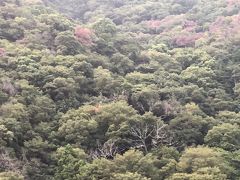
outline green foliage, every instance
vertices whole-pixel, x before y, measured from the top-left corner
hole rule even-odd
[[[177,168],[177,170],[181,173],[177,173],[173,175],[170,179],[196,179],[194,178],[201,179],[227,179],[227,177],[231,177],[234,172],[234,169],[224,157],[224,155],[220,152],[216,150],[206,147],[198,147],[196,148],[190,148],[186,149],[179,161]]]
[[[85,143],[90,133],[96,129],[97,125],[96,121],[92,120],[90,116],[87,114],[80,113],[78,112],[71,111],[67,113],[60,119],[60,126],[58,130],[60,136],[61,136],[65,137],[65,141],[71,143],[75,143],[73,142],[80,144]]]
[[[0,179],[3,180],[24,180],[24,177],[13,172],[3,172],[1,173],[0,174]]]
[[[209,130],[207,136],[206,134],[205,140],[206,144],[207,144],[212,147],[218,147],[224,149],[228,151],[232,151],[239,150],[240,146],[240,143],[238,138],[240,134],[240,130],[238,125],[234,124],[234,125],[226,123],[223,123],[223,124],[216,126],[213,127],[213,129]]]
[[[102,39],[107,40],[113,36],[116,32],[116,27],[114,23],[109,19],[99,19],[93,26],[93,30],[94,28],[95,32],[98,36],[99,37],[104,38]]]
[[[82,50],[82,48],[80,44],[75,38],[72,34],[71,32],[61,32],[63,33],[59,33],[55,40],[55,44],[58,54],[67,55],[74,55],[79,54]]]
[[[190,113],[185,113],[179,116],[178,116],[170,122],[170,129],[174,132],[176,140],[179,144],[180,146],[185,147],[186,145],[189,146],[198,144],[202,144],[204,140],[204,136],[206,135],[208,131],[211,127],[213,122],[212,121],[211,123],[212,119],[208,117],[203,117],[198,115],[188,114]]]
[[[86,155],[83,150],[82,150],[78,148],[74,148],[70,145],[66,145],[68,146],[58,148],[56,153],[57,163],[58,165],[56,170],[55,179],[59,179],[68,180],[72,179],[73,180],[78,179],[78,174],[81,170],[81,168],[85,163]]]
[[[147,180],[150,178],[143,177],[140,175],[136,173],[132,173],[128,172],[123,174],[120,173],[114,174],[112,179],[119,180]]]
[[[156,166],[152,163],[157,162],[157,161],[156,157],[149,154],[149,156],[144,157],[143,153],[142,153],[138,151],[130,150],[121,155],[117,155],[115,159],[112,161],[104,159],[97,159],[92,162],[92,164],[89,164],[84,167],[83,168],[84,173],[79,176],[80,178],[87,179],[115,179],[118,174],[118,178],[129,178],[131,177],[137,179],[141,178],[146,179],[158,179],[158,170]],[[146,167],[147,169],[149,171],[146,171]]]
[[[148,180],[180,179],[193,180],[211,180],[240,179],[239,137],[240,115],[239,99],[240,95],[240,69],[239,65],[240,31],[239,19],[240,15],[240,2],[236,0],[217,0],[213,1],[201,0],[116,0],[110,1],[90,0],[0,0],[0,179],[32,179],[37,180],[52,179],[121,180],[125,179]]]
[[[196,180],[194,179],[201,180],[226,180],[227,178],[227,176],[226,175],[221,173],[221,171],[217,168],[203,168],[195,172],[190,174],[184,173],[177,173],[173,175],[173,176],[168,179],[170,180]]]

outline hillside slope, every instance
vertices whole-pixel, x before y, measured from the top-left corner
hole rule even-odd
[[[159,180],[232,179],[240,179],[240,62],[240,0],[115,0],[109,1],[93,0],[3,0],[0,3],[0,173],[0,179],[69,180]]]

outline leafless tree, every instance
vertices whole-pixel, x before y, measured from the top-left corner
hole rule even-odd
[[[8,152],[2,151],[0,153],[0,169],[3,169],[5,171],[10,171],[14,172],[18,174],[22,174],[22,168],[21,170],[22,164],[19,160],[9,157],[11,156],[7,153]]]
[[[144,149],[147,154],[148,150],[147,143],[147,139],[151,137],[152,134],[154,129],[149,125],[148,124],[144,124],[144,125],[135,126],[130,128],[130,134],[136,138],[134,143],[136,148],[144,148]]]
[[[16,90],[16,89],[12,83],[11,83],[9,79],[4,79],[6,80],[2,80],[2,84],[1,89],[10,95],[15,95],[17,91]]]
[[[157,147],[159,144],[163,144],[166,145],[171,146],[175,144],[174,140],[173,135],[172,136],[168,129],[168,125],[157,122],[156,123],[154,127],[153,126],[154,131],[152,132],[154,132],[151,137],[152,137],[152,145],[153,147]]]
[[[181,113],[181,106],[179,102],[177,101],[175,97],[172,97],[172,98],[166,101],[164,101],[162,102],[162,106],[164,110],[164,114],[168,116],[171,115],[175,115],[179,113],[180,111]]]
[[[90,152],[90,156],[94,159],[102,157],[107,158],[112,158],[118,153],[118,149],[116,145],[116,141],[114,140],[110,140],[106,142],[102,145],[99,144],[97,149],[93,150],[95,151]]]
[[[130,134],[134,137],[133,141],[135,149],[136,148],[143,148],[146,154],[147,152],[148,154],[149,147],[155,147],[161,144],[168,145],[173,145],[174,143],[173,138],[169,133],[167,125],[162,123],[163,122],[159,121],[154,123],[153,124],[143,123],[134,126],[130,128]]]

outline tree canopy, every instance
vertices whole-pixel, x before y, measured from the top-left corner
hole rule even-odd
[[[240,0],[113,0],[109,1],[97,0],[0,0],[0,180],[20,180],[24,179],[45,180],[183,180],[238,180],[240,176],[240,23]]]

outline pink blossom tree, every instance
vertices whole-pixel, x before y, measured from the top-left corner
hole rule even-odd
[[[0,48],[0,57],[5,55],[6,52],[4,48]]]
[[[92,41],[93,33],[90,29],[81,27],[79,26],[78,25],[75,29],[75,36],[81,44],[88,46],[92,45],[93,43]]]

